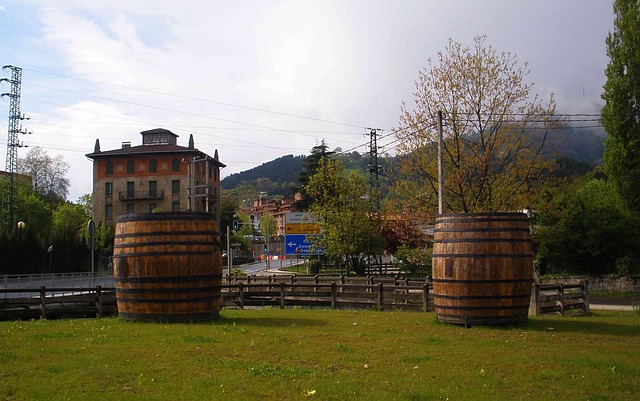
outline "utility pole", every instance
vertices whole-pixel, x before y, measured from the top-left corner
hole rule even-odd
[[[381,210],[380,199],[379,176],[380,166],[378,163],[378,153],[377,140],[378,132],[382,133],[382,129],[372,128],[369,129],[370,141],[370,161],[368,166],[369,174],[369,200],[370,204],[369,211],[370,215],[369,219],[373,220],[377,223],[377,227],[381,230]],[[370,244],[368,245],[369,263],[370,265],[373,260],[381,268],[382,259],[380,255],[373,255]]]
[[[439,110],[438,113],[437,130],[438,128],[438,213],[443,215],[444,205],[444,186],[443,163],[443,114],[441,110]]]
[[[382,132],[382,129],[373,128],[369,129],[370,141],[370,161],[368,166],[369,174],[371,212],[380,215],[380,204],[379,181],[379,176],[380,166],[378,163],[378,156],[377,137],[378,131]]]
[[[2,93],[2,97],[6,96],[10,98],[9,113],[8,133],[5,171],[8,177],[8,185],[3,189],[2,208],[2,223],[6,232],[11,233],[15,230],[14,223],[17,213],[17,195],[18,191],[17,172],[17,149],[25,145],[18,140],[18,133],[25,133],[20,125],[20,121],[27,118],[20,113],[20,100],[22,69],[11,65],[4,65],[3,70],[11,70],[12,74],[11,79],[3,78],[0,82],[7,82],[11,84],[11,91],[8,93]]]

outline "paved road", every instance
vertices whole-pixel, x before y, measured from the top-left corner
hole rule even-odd
[[[265,261],[260,261],[252,263],[240,265],[236,265],[231,269],[239,269],[244,272],[250,275],[257,275],[278,274],[281,268],[295,265],[296,261],[293,259],[289,259],[287,260],[278,260],[270,261],[268,267]],[[223,275],[227,275],[227,266],[224,266]],[[284,274],[289,274],[285,272],[281,272]]]

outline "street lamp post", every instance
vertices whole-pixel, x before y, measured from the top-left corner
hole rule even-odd
[[[47,251],[49,255],[49,267],[48,272],[51,273],[52,258],[53,252],[53,245],[50,245],[47,250]]]
[[[92,285],[94,284],[95,274],[95,255],[94,257],[95,249],[95,225],[94,220],[90,219],[87,225],[88,234],[89,246],[91,254],[91,281]]]
[[[20,241],[22,238],[22,233],[25,227],[25,223],[23,221],[19,221],[17,224],[18,234]]]

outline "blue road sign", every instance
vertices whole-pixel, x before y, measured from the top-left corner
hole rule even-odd
[[[319,234],[285,234],[285,255],[324,255],[324,249],[316,246],[312,249],[313,243],[310,239]]]

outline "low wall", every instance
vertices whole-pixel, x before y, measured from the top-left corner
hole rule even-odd
[[[577,284],[582,280],[588,280],[589,284],[589,290],[608,291],[633,292],[640,292],[640,276],[626,276],[617,278],[594,276],[572,276],[568,277],[564,277],[548,278],[535,280],[542,284]]]

